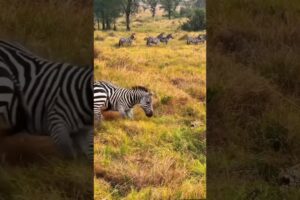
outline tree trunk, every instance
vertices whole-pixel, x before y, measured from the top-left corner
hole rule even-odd
[[[114,18],[113,25],[114,25],[113,30],[116,31],[117,31],[116,20]]]
[[[106,21],[106,29],[108,30],[112,29],[111,28],[110,20],[108,18]]]
[[[170,21],[171,17],[171,11],[169,11],[168,14],[168,18]]]
[[[106,30],[105,19],[102,19],[102,30]]]
[[[97,18],[97,30],[100,30],[100,20],[101,19]]]
[[[156,14],[156,8],[154,7],[153,6],[151,10],[152,14],[153,19],[154,18]]]
[[[126,12],[126,30],[129,31],[130,31],[130,12]]]

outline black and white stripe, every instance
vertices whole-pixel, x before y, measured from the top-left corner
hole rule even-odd
[[[104,81],[97,81],[95,82],[94,83],[94,118],[97,124],[100,120],[101,122],[102,117],[101,110],[105,108],[110,106],[106,104],[109,102],[108,100],[114,92],[118,87],[108,82]]]
[[[141,86],[137,86],[130,89],[123,88],[119,87],[107,82],[102,81],[94,82],[94,109],[95,107],[94,114],[101,116],[101,111],[105,110],[114,111],[118,111],[124,118],[128,117],[129,118],[133,118],[133,114],[132,110],[135,105],[140,105],[145,112],[146,116],[151,117],[153,116],[152,93],[146,88]],[[99,92],[97,95],[97,90]]]
[[[145,38],[146,42],[147,47],[148,46],[159,45],[160,43],[160,39],[155,37],[153,37],[149,36],[151,37],[147,37]]]
[[[128,38],[120,38],[119,43],[119,47],[124,46],[126,44],[130,46],[131,46],[133,41],[135,38],[135,33],[132,33],[130,37]]]
[[[92,86],[93,78],[93,67],[81,67],[63,63],[51,62],[35,55],[24,48],[14,44],[3,41],[0,41],[0,115],[2,123],[11,128],[20,127],[20,121],[26,121],[26,131],[33,134],[43,134],[50,135],[59,148],[65,156],[74,158],[79,153],[83,153],[92,158],[93,148],[93,102],[93,90]],[[27,115],[21,115],[21,119],[19,109],[21,104]],[[15,95],[18,88],[20,95]],[[26,119],[22,116],[28,116]]]
[[[188,45],[193,44],[197,45],[198,44],[206,42],[205,41],[205,37],[200,35],[196,37],[190,37],[192,36],[187,37],[187,43]]]
[[[163,36],[159,37],[161,43],[163,43],[168,44],[169,40],[173,39],[175,38],[171,35],[173,34],[169,34],[165,37]]]

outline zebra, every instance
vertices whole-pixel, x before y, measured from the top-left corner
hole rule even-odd
[[[160,42],[167,44],[169,43],[167,42],[171,39],[174,39],[172,35],[173,34],[168,34],[166,37],[162,36],[158,39],[160,39]]]
[[[131,46],[133,41],[134,39],[135,41],[135,33],[132,33],[130,37],[128,38],[120,38],[119,43],[119,47],[124,46],[124,44],[127,44]]]
[[[156,37],[148,36],[150,37],[146,37],[146,39],[145,37],[146,43],[147,46],[158,45],[160,44],[160,38]]]
[[[111,95],[118,87],[108,82],[104,81],[95,81],[93,85],[94,91],[94,115],[95,123],[93,124],[98,124],[99,120],[101,123],[102,117],[103,119],[101,112],[101,108],[104,108],[107,100]]]
[[[101,119],[101,111],[118,111],[123,118],[128,118],[133,119],[133,107],[139,104],[148,118],[153,116],[152,93],[146,87],[140,86],[135,86],[130,89],[122,88],[105,81],[98,81],[94,83],[94,114],[95,116],[99,115]]]
[[[160,39],[160,38],[164,37],[164,34],[166,33],[163,32],[159,34],[156,38]]]
[[[75,158],[82,153],[92,160],[93,156],[93,111],[92,107],[93,95],[93,69],[91,66],[85,67],[76,66],[65,63],[52,62],[37,56],[23,47],[19,45],[0,40],[0,118],[3,123],[12,129],[16,127],[20,127],[20,123],[25,121],[27,126],[20,128],[31,134],[43,134],[51,136],[57,146],[66,158]],[[23,107],[22,112],[27,114],[19,116],[19,107]]]
[[[196,37],[187,37],[187,43],[188,45],[192,44],[196,44],[196,45],[200,43],[204,43],[205,41],[204,37],[203,37],[200,35]]]

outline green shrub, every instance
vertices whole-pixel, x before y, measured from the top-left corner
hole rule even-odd
[[[202,9],[195,9],[192,14],[188,17],[188,21],[182,25],[182,29],[188,31],[195,31],[204,30],[206,27],[206,14],[204,10]]]
[[[161,104],[166,105],[170,103],[172,99],[172,97],[170,96],[165,96],[161,98]]]

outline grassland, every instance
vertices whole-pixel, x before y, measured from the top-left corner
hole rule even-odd
[[[29,136],[25,137],[19,135],[4,137],[0,131],[0,153],[1,157],[0,168],[0,200],[29,200],[40,199],[49,200],[53,199],[58,200],[91,199],[93,193],[92,170],[91,166],[87,164],[86,160],[70,161],[64,161],[60,159],[52,140],[48,137]],[[92,6],[78,6],[79,1],[42,0],[38,1],[25,0],[23,1],[13,0],[11,1],[0,1],[0,39],[17,42],[20,43],[36,54],[50,60],[84,65],[88,64],[92,64],[92,28]]]
[[[95,44],[95,54],[94,63],[96,80],[107,80],[124,87],[130,87],[136,85],[142,85],[147,87],[155,93],[154,100],[154,107],[155,117],[147,118],[139,107],[134,110],[135,115],[133,120],[123,120],[115,113],[104,113],[105,119],[101,126],[96,129],[94,141],[95,174],[94,191],[95,199],[169,199],[192,198],[202,198],[206,196],[206,107],[205,103],[206,95],[206,44],[188,46],[183,38],[187,35],[196,35],[200,33],[189,33],[180,31],[179,26],[186,19],[175,19],[169,20],[161,16],[161,11],[155,19],[150,17],[150,13],[146,12],[134,16],[132,20],[132,32],[136,33],[137,38],[131,47],[116,47],[120,37],[128,37],[130,33],[124,31],[124,19],[120,18],[117,25],[119,31],[94,31]],[[162,32],[173,33],[174,38],[167,46],[163,44],[147,48],[144,38],[148,36],[155,36]]]
[[[299,187],[281,187],[277,178],[281,170],[299,163],[299,140],[299,123],[300,119],[299,104],[300,100],[299,89],[299,44],[300,40],[299,33],[300,21],[297,16],[300,9],[298,1],[261,1],[257,0],[251,1],[236,0],[222,3],[214,0],[208,2],[208,33],[209,37],[208,46],[208,63],[209,69],[207,74],[208,80],[207,88],[208,144],[207,166],[209,170],[207,191],[211,199],[299,199]]]

